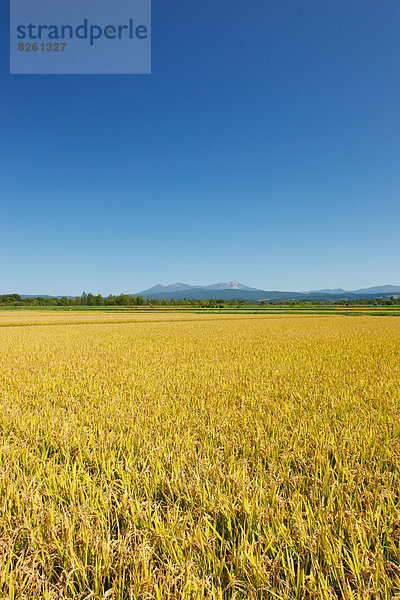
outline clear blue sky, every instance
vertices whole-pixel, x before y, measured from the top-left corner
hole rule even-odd
[[[176,281],[205,284],[234,279],[262,289],[302,290],[329,287],[353,288],[389,283],[400,284],[400,8],[399,0],[167,0],[152,0],[152,76],[9,76],[8,8],[1,7],[0,154],[0,292],[63,294],[136,292],[154,284]]]

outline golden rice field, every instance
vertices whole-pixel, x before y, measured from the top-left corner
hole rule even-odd
[[[112,599],[119,600],[330,599],[359,600],[400,598],[400,319],[395,317],[339,316],[194,315],[14,314],[0,315],[0,599]]]

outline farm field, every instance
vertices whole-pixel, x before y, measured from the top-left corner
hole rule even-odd
[[[55,315],[66,313],[70,315],[83,314],[130,314],[134,315],[141,314],[166,314],[175,315],[185,313],[197,314],[201,315],[218,313],[223,314],[267,314],[272,315],[276,314],[351,315],[355,314],[383,316],[400,316],[400,304],[384,305],[365,305],[361,304],[345,305],[323,304],[308,304],[293,305],[275,304],[265,305],[256,304],[239,306],[219,305],[212,307],[201,307],[194,305],[175,305],[165,306],[155,305],[133,306],[75,306],[71,307],[65,306],[28,306],[0,305],[0,324],[8,315],[51,314]]]
[[[7,311],[0,313],[0,599],[222,600],[229,599],[389,600],[400,596],[400,320],[391,316],[289,314],[190,314],[170,311],[166,314],[122,314],[105,312]]]
[[[75,321],[78,315],[84,319],[89,315],[101,317],[106,319],[113,315],[121,315],[134,320],[137,315],[170,315],[174,320],[180,315],[190,314],[202,316],[212,314],[241,315],[348,315],[392,316],[396,317],[400,316],[400,304],[386,305],[365,305],[359,304],[341,306],[326,304],[294,305],[272,304],[263,306],[254,304],[255,305],[231,306],[227,305],[210,307],[203,307],[186,305],[176,306],[159,306],[155,305],[137,306],[75,306],[71,308],[64,306],[0,306],[0,326],[6,324],[32,321],[32,324],[38,323],[38,317],[46,316],[45,320],[49,321],[48,317],[53,316],[57,322],[62,317],[66,322]]]

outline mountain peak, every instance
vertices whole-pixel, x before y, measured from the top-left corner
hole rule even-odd
[[[185,284],[181,282],[174,282],[174,283],[164,286],[161,287],[172,289],[177,288],[187,287],[191,287],[187,284]]]
[[[146,294],[150,292],[153,293],[161,293],[165,291],[181,291],[185,290],[192,289],[193,286],[180,282],[176,282],[174,283],[165,285],[159,283],[146,290],[140,293]]]
[[[243,288],[247,287],[237,281],[233,280],[226,283],[227,288],[241,289],[245,289]]]
[[[205,289],[212,290],[228,290],[230,289],[235,290],[254,291],[258,291],[257,288],[253,288],[246,286],[235,280],[227,282],[222,282],[206,286],[201,286]]]

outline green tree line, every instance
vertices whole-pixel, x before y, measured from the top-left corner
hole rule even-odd
[[[389,298],[359,299],[347,299],[327,301],[317,300],[267,300],[258,301],[211,299],[204,300],[196,299],[162,299],[156,298],[146,299],[139,295],[135,296],[122,293],[117,296],[111,294],[105,297],[100,294],[96,295],[84,292],[80,296],[69,298],[65,296],[59,298],[53,297],[41,297],[23,298],[18,294],[12,294],[0,295],[0,305],[15,306],[60,306],[73,307],[130,306],[189,306],[209,308],[239,307],[247,305],[260,306],[277,305],[302,307],[318,305],[343,306],[363,305],[368,306],[383,306],[400,305],[400,297],[394,296]]]
[[[96,295],[84,292],[80,296],[74,297],[35,297],[23,298],[18,294],[0,295],[0,305],[30,306],[64,306],[77,307],[88,306],[92,307],[111,306],[179,306],[222,307],[226,305],[232,305],[236,306],[240,305],[247,304],[244,300],[230,301],[219,299],[198,300],[185,298],[181,300],[169,299],[171,300],[154,298],[150,299],[146,299],[139,295],[135,296],[121,293],[120,295],[109,295],[104,297],[100,294]]]

